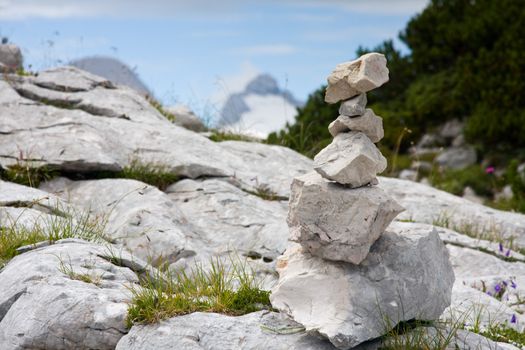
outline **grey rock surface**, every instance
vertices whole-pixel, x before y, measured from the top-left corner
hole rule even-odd
[[[245,192],[234,186],[222,180],[213,179],[198,181],[186,179],[178,182],[167,189],[168,195],[180,209],[186,218],[190,218],[195,231],[199,233],[199,237],[206,242],[206,248],[211,256],[223,256],[230,254],[249,257],[250,264],[257,273],[266,286],[271,286],[276,281],[275,264],[277,259],[285,250],[287,245],[288,229],[286,222],[287,201],[269,201]]]
[[[421,183],[416,183],[394,178],[380,177],[379,181],[382,188],[407,210],[398,216],[398,220],[409,220],[421,223],[447,225],[457,231],[468,230],[473,234],[497,240],[513,241],[515,248],[525,248],[525,215],[516,213],[498,210],[481,205]]]
[[[413,319],[428,320],[437,319],[451,302],[451,290],[454,279],[454,273],[448,257],[448,252],[436,232],[430,230],[425,233],[420,232],[407,235],[401,235],[387,231],[375,243],[366,259],[359,265],[326,261],[304,252],[299,245],[291,246],[278,262],[279,282],[270,295],[273,306],[289,315],[296,321],[302,324],[310,332],[316,332],[326,337],[339,349],[349,349],[359,344],[382,335],[400,321]]]
[[[367,109],[362,116],[350,117],[341,114],[336,120],[331,123],[328,128],[330,133],[333,137],[341,133],[351,131],[359,131],[363,133],[374,143],[379,142],[384,136],[384,132],[382,118],[375,115],[372,109]]]
[[[60,241],[53,245],[29,251],[14,258],[0,273],[0,348],[5,349],[113,349],[119,340],[127,331],[125,324],[128,303],[130,299],[130,286],[138,282],[136,274],[130,269],[114,265],[101,256],[108,254],[108,248],[76,240]],[[93,283],[84,282],[73,278],[71,273],[63,271],[64,266],[75,274],[88,275]],[[118,252],[124,256],[130,256],[124,252]]]
[[[475,149],[471,146],[465,146],[461,147],[451,147],[446,149],[436,157],[435,161],[440,165],[452,169],[463,169],[467,167],[476,163],[477,157]]]
[[[339,114],[345,116],[358,116],[364,114],[367,102],[366,93],[362,93],[352,98],[342,102],[339,109]]]
[[[376,179],[377,174],[383,172],[386,168],[387,164],[386,160],[377,148],[366,135],[360,132],[348,132],[339,134],[333,139],[332,143],[319,152],[314,158],[314,169],[325,178],[353,188],[363,186],[372,182]]]
[[[382,85],[388,81],[388,76],[389,72],[386,66],[387,61],[384,55],[377,53],[368,53],[353,61],[338,64],[334,70],[329,76],[327,80],[328,84],[326,91],[325,100],[328,103],[336,103],[342,100],[346,100],[354,96],[374,89]]]
[[[0,73],[4,73],[13,72],[23,67],[23,59],[21,51],[19,47],[13,44],[0,44]]]
[[[319,174],[313,172],[294,179],[292,185],[292,194],[289,205],[288,224],[290,228],[290,240],[300,243],[304,249],[314,255],[324,259],[349,262],[355,264],[361,263],[367,256],[373,243],[377,240],[397,214],[404,209],[380,188],[375,186],[350,189],[322,178]]]
[[[167,112],[172,113],[175,117],[174,123],[177,125],[196,132],[201,132],[206,131],[206,127],[202,121],[189,107],[182,105],[176,105],[178,106],[166,107],[164,108]]]
[[[22,151],[24,158],[32,159],[30,166],[50,165],[67,172],[117,171],[135,161],[147,164],[161,164],[169,171],[190,178],[205,176],[235,177],[242,187],[254,189],[258,185],[266,185],[283,197],[289,195],[289,179],[306,171],[304,167],[306,158],[284,147],[264,145],[249,147],[215,143],[200,135],[175,125],[162,116],[153,106],[134,90],[120,86],[115,86],[107,80],[72,67],[62,67],[42,72],[36,77],[22,77],[12,76],[9,84],[3,81],[0,87],[0,165],[4,168],[17,163]],[[260,158],[267,161],[263,172],[260,166]]]
[[[257,350],[261,349],[282,350],[330,350],[335,349],[329,342],[306,334],[303,327],[283,315],[272,312],[261,311],[237,317],[208,313],[195,313],[165,320],[158,324],[142,326],[134,326],[126,336],[121,339],[115,350],[166,350],[171,349],[198,350]]]
[[[482,328],[497,323],[504,324],[521,332],[525,330],[525,320],[522,314],[525,310],[525,306],[518,301],[525,299],[525,256],[495,242],[473,238],[445,228],[435,227],[431,225],[408,222],[393,222],[387,229],[401,235],[408,235],[427,232],[433,230],[438,233],[442,241],[446,244],[450,259],[456,278],[452,292],[452,304],[441,317],[453,323],[465,323],[467,327],[472,327],[478,322]],[[515,323],[511,323],[513,316],[517,319]]]
[[[200,252],[207,251],[205,242],[198,236],[193,227],[176,204],[163,192],[154,187],[135,180],[121,179],[111,179],[64,182],[60,179],[43,184],[42,188],[54,193],[74,204],[91,211],[92,214],[107,222],[105,230],[108,239],[130,251],[136,256],[147,261],[151,261],[155,265],[161,263],[173,264],[181,259],[193,259]]]

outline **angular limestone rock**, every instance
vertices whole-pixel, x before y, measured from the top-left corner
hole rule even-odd
[[[300,243],[310,253],[324,259],[345,261],[355,264],[361,263],[366,257],[372,245],[380,236],[391,222],[404,209],[379,187],[366,187],[355,189],[350,189],[324,179],[318,173],[312,172],[294,179],[292,186],[292,192],[289,206],[288,223],[291,232],[290,240]]]
[[[334,137],[343,132],[352,131],[361,131],[374,143],[379,142],[384,136],[384,132],[382,118],[375,115],[372,109],[366,109],[365,114],[353,118],[345,115],[341,115],[334,121],[328,127],[330,134]]]
[[[367,98],[365,93],[363,93],[350,99],[343,102],[342,103],[339,109],[339,114],[342,115],[351,117],[352,116],[358,116],[364,114],[367,102]]]
[[[325,178],[335,181],[353,188],[363,186],[375,180],[377,174],[383,172],[386,168],[387,162],[375,145],[371,141],[366,135],[360,132],[339,133],[330,144],[314,157],[314,169]]]
[[[326,337],[339,349],[349,349],[370,339],[378,337],[386,333],[400,321],[415,319],[422,320],[436,320],[451,302],[451,291],[454,280],[454,274],[446,248],[435,231],[429,231],[402,235],[386,231],[373,246],[367,258],[359,265],[324,260],[307,253],[298,245],[291,246],[278,262],[279,282],[272,292],[270,299],[274,307],[288,314],[312,333],[318,333]]]
[[[356,60],[339,64],[327,79],[328,85],[326,90],[325,101],[328,103],[336,103],[342,100],[346,100],[358,94],[372,90],[382,85],[389,80],[388,76],[389,72],[386,66],[387,61],[384,55],[377,53],[370,53],[362,56]]]
[[[20,48],[18,46],[11,44],[0,44],[0,73],[5,73],[14,72],[18,69],[22,68],[23,60]]]

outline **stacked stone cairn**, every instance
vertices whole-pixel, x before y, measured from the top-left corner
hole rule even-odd
[[[450,303],[454,276],[446,248],[435,230],[416,233],[385,232],[391,221],[404,209],[378,185],[377,174],[385,170],[387,162],[375,145],[384,135],[382,119],[366,108],[366,92],[376,88],[388,81],[388,71],[385,56],[377,53],[369,53],[354,61],[339,64],[329,77],[325,101],[332,104],[343,100],[339,110],[340,116],[328,126],[334,141],[313,158],[315,171],[294,179],[289,206],[288,223],[290,230],[290,245],[278,262],[279,280],[271,295],[272,305],[290,316],[310,333],[328,338],[337,348],[348,349],[385,334],[401,321],[437,319]]]

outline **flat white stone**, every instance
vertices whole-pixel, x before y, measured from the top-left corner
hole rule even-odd
[[[327,80],[328,84],[326,91],[325,100],[328,103],[336,103],[342,100],[346,100],[358,94],[372,90],[384,84],[389,80],[388,76],[389,72],[386,66],[387,61],[383,54],[375,53],[368,53],[353,61],[338,64],[333,72],[329,76]]]

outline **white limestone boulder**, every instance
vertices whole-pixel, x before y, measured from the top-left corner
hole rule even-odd
[[[324,259],[349,262],[355,264],[361,263],[366,257],[372,245],[380,236],[391,222],[403,209],[399,204],[389,196],[380,188],[375,186],[350,189],[322,178],[319,174],[313,172],[294,179],[292,186],[292,193],[289,205],[289,212],[287,221],[290,228],[290,240],[300,243],[309,252]]]
[[[387,163],[386,159],[368,137],[364,133],[358,132],[339,133],[333,140],[332,143],[319,152],[314,158],[314,169],[325,178],[335,181],[353,188],[364,186],[374,181],[377,174],[382,172],[386,169]]]
[[[363,115],[352,117],[341,115],[329,125],[328,129],[331,135],[334,137],[341,133],[352,131],[358,131],[362,132],[374,143],[379,142],[384,136],[384,132],[382,118],[374,114],[373,110],[367,108]]]
[[[135,272],[128,268],[115,265],[110,261],[110,248],[77,240],[64,240],[52,245],[27,252],[17,256],[0,272],[0,342],[0,348],[16,350],[29,349],[54,349],[58,350],[77,349],[113,349],[121,337],[127,332],[125,321],[127,310],[131,297],[130,287],[138,284],[139,279]],[[123,251],[114,250],[116,254],[142,268],[147,267]]]
[[[342,102],[339,109],[339,114],[341,115],[353,117],[351,116],[358,116],[364,114],[366,108],[367,100],[366,93],[362,93],[352,98]]]
[[[334,70],[329,76],[327,80],[328,84],[326,91],[325,100],[328,103],[336,103],[342,100],[346,100],[358,94],[372,90],[384,84],[389,80],[388,76],[389,72],[386,65],[387,61],[383,54],[375,53],[368,53],[353,61],[338,64]]]
[[[366,259],[359,265],[324,260],[307,253],[298,245],[290,246],[278,263],[279,280],[270,297],[273,306],[289,315],[296,321],[304,326],[309,333],[317,333],[327,338],[339,349],[349,349],[368,340],[384,335],[388,330],[399,322],[413,319],[424,320],[436,320],[451,303],[451,291],[454,280],[454,275],[447,250],[435,231],[430,231],[401,235],[386,231],[372,247]]]

